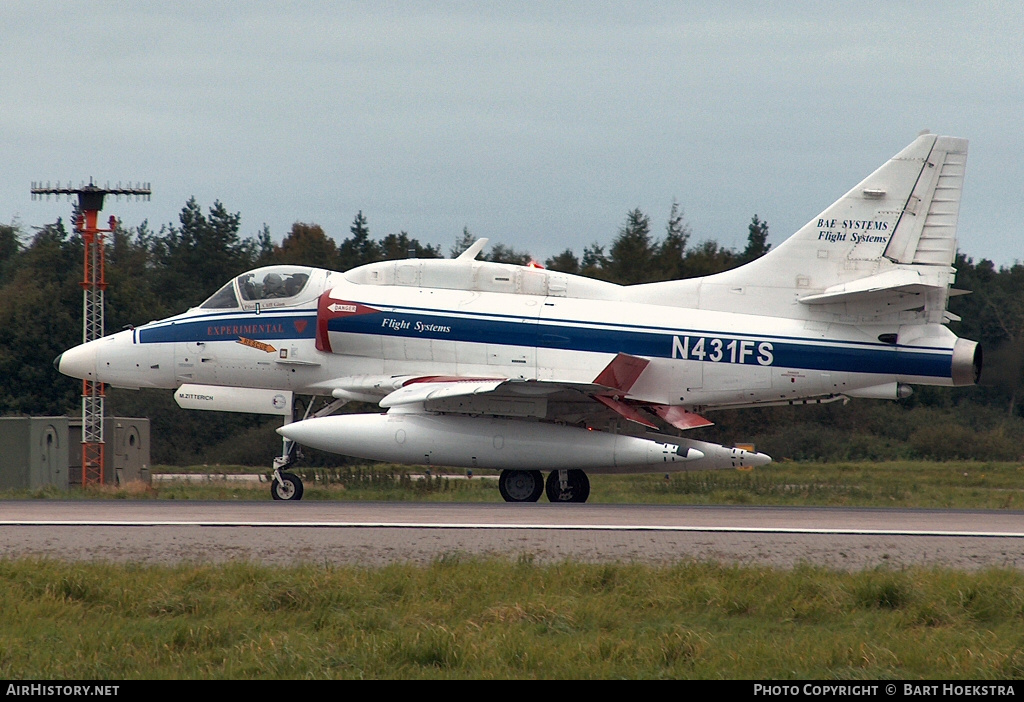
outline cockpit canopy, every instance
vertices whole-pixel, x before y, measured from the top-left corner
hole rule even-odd
[[[320,291],[315,289],[307,291],[311,279],[325,273],[318,269],[296,266],[281,265],[266,267],[247,272],[230,281],[199,306],[204,309],[269,308],[296,304],[316,296]]]

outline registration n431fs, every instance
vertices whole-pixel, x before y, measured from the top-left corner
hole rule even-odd
[[[975,383],[981,370],[981,348],[945,327],[955,317],[946,309],[955,275],[956,225],[968,151],[966,139],[923,134],[767,255],[739,268],[703,278],[624,286],[541,269],[476,260],[486,240],[479,240],[455,260],[388,260],[341,272],[294,266],[274,266],[243,273],[192,310],[75,347],[56,359],[60,372],[121,387],[173,388],[182,407],[282,414],[285,451],[274,463],[273,498],[301,499],[302,482],[286,469],[298,444],[356,457],[407,464],[499,469],[499,491],[507,501],[585,502],[591,473],[665,472],[759,466],[771,460],[763,454],[685,438],[685,430],[710,424],[704,414],[721,409],[831,401],[853,397],[897,399],[911,393],[910,384],[951,386]],[[320,397],[299,421],[292,421],[293,393]],[[372,402],[383,410],[364,414],[334,414],[347,401]]]

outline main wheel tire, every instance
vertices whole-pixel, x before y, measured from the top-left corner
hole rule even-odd
[[[503,470],[499,478],[499,491],[505,502],[537,502],[544,491],[544,479],[540,471],[514,470]]]
[[[271,490],[272,498],[275,500],[294,501],[301,500],[303,493],[303,484],[300,478],[292,473],[280,472],[281,482],[276,479],[272,480]]]
[[[555,470],[550,473],[546,482],[546,492],[548,500],[553,503],[585,503],[590,493],[590,486],[589,479],[584,471],[576,469],[567,470],[567,485],[565,489],[561,489],[559,471]]]

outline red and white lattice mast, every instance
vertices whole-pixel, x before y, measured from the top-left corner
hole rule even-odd
[[[82,237],[84,252],[83,279],[83,343],[104,337],[104,293],[106,289],[105,270],[104,235],[115,231],[117,218],[110,216],[107,229],[98,228],[98,218],[106,195],[125,196],[148,200],[151,193],[149,183],[128,187],[99,187],[91,183],[77,188],[45,185],[33,182],[31,191],[33,199],[55,195],[77,196],[79,213],[74,226]],[[103,426],[105,391],[103,383],[83,379],[82,405],[82,486],[104,483],[105,446]]]

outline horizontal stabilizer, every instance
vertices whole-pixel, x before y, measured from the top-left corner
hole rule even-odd
[[[933,281],[916,270],[906,269],[897,269],[862,278],[827,288],[821,293],[799,298],[799,302],[811,305],[841,303],[864,300],[884,294],[902,293],[907,294],[919,294],[934,290],[944,290],[946,286],[945,282]]]

